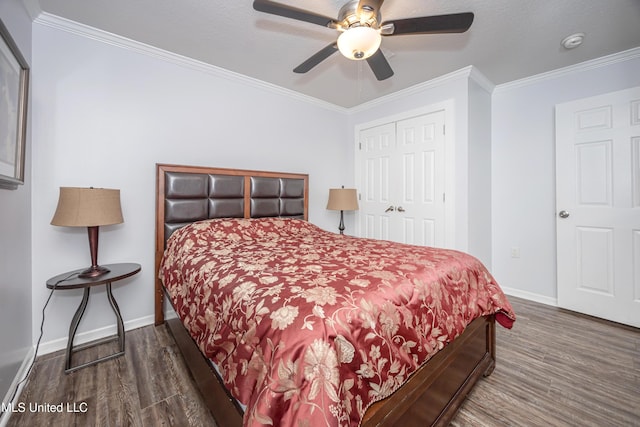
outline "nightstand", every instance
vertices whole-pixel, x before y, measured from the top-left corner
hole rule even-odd
[[[46,283],[47,288],[57,290],[84,289],[83,298],[72,319],[70,327],[65,359],[65,373],[69,373],[82,368],[123,355],[125,351],[125,337],[123,320],[117,303],[112,293],[112,283],[137,274],[141,269],[141,265],[134,263],[120,263],[103,265],[111,271],[96,278],[82,278],[76,277],[85,269],[80,269],[64,273],[51,278]],[[87,306],[91,287],[106,284],[107,297],[117,319],[117,336],[109,337],[79,346],[74,347],[73,343],[78,326]],[[72,354],[79,350],[114,340],[118,339],[119,351],[110,355],[73,367],[71,365]]]

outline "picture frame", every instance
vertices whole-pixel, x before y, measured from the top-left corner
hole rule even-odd
[[[0,188],[14,190],[20,185],[24,184],[25,146],[26,142],[28,90],[29,82],[29,67],[27,63],[3,22],[0,19]]]

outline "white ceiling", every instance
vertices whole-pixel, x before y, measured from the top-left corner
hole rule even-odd
[[[365,61],[350,61],[336,53],[305,75],[292,73],[293,68],[336,39],[337,31],[320,26],[255,11],[250,0],[24,0],[34,9],[137,41],[345,107],[351,107],[471,65],[475,67],[494,84],[501,84],[630,49],[640,46],[640,0],[387,0],[382,7],[382,21],[387,20],[462,12],[474,12],[475,20],[469,31],[462,34],[427,35],[407,35],[383,38],[382,49],[395,73],[389,80],[377,81]],[[346,0],[276,0],[282,3],[334,18]],[[586,33],[585,42],[579,47],[570,51],[561,46],[561,39],[575,32]]]

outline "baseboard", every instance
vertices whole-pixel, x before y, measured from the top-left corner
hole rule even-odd
[[[78,345],[83,344],[107,337],[112,336],[117,334],[117,327],[115,323],[114,324],[101,328],[76,334],[74,342],[74,345]],[[68,337],[65,337],[45,342],[40,344],[38,355],[43,355],[66,349]],[[124,322],[125,331],[131,330],[154,324],[154,316],[150,315]]]
[[[35,355],[35,347],[32,347],[28,352],[16,374],[7,393],[2,401],[5,406],[3,409],[13,408],[16,403],[17,403],[23,389],[27,382],[26,380],[19,384],[20,381],[26,376],[32,361]],[[4,427],[7,425],[12,413],[11,410],[5,410],[0,415],[0,427]],[[15,395],[11,401],[9,401],[16,387],[18,387]]]
[[[506,287],[501,287],[504,293],[508,295],[532,301],[551,306],[558,307],[557,298],[554,298],[530,292],[512,288]]]

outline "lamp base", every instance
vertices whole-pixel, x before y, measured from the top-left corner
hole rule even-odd
[[[82,272],[77,276],[80,278],[95,278],[103,275],[110,272],[111,271],[107,268],[97,265],[90,267]]]

